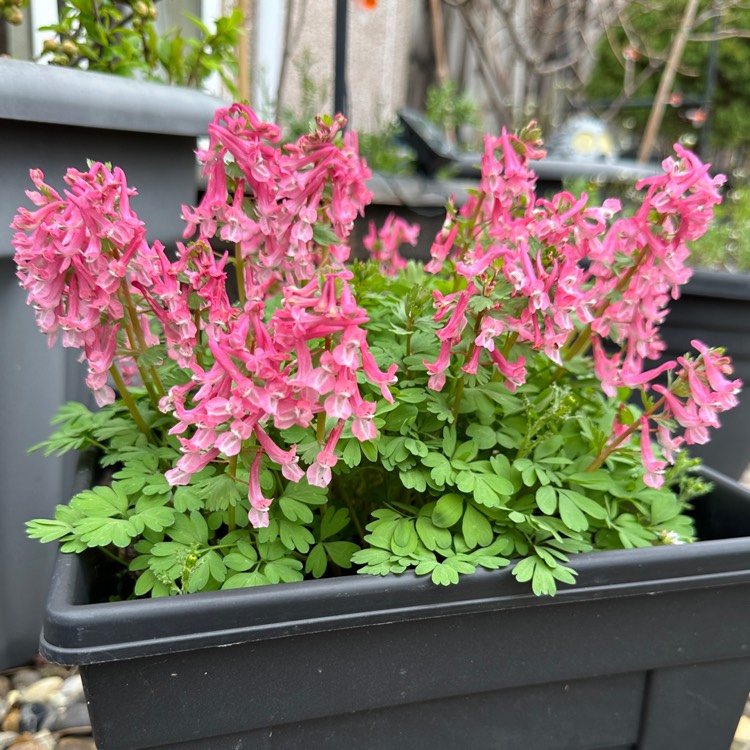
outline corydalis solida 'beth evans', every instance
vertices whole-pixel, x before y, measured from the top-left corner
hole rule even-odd
[[[300,557],[312,544],[283,531],[291,511],[273,525],[274,495],[294,498],[294,487],[330,488],[327,503],[382,555],[353,554],[371,573],[415,567],[441,582],[478,565],[498,567],[497,551],[534,554],[537,566],[554,570],[566,552],[592,548],[597,534],[582,536],[609,502],[585,497],[602,488],[591,481],[611,457],[639,456],[627,475],[657,490],[683,444],[703,443],[722,412],[736,404],[739,385],[723,352],[694,341],[696,353],[653,367],[663,348],[658,331],[669,301],[689,276],[687,243],[703,234],[719,199],[720,179],[680,146],[662,174],[642,181],[643,204],[626,218],[614,199],[594,208],[585,195],[536,196],[531,163],[544,155],[535,130],[486,138],[479,188],[459,210],[451,206],[424,270],[405,264],[398,245],[416,243],[417,229],[394,217],[363,239],[378,272],[348,262],[355,220],[370,199],[354,133],[343,132],[344,118],[318,119],[316,131],[280,148],[279,128],[259,121],[251,109],[239,104],[216,112],[206,149],[199,152],[208,185],[198,207],[183,207],[187,241],[170,254],[157,242],[150,245],[129,201],[133,193],[120,169],[94,163],[86,173],[70,169],[62,196],[32,170],[34,212],[21,209],[14,223],[17,271],[43,333],[83,352],[88,384],[101,407],[113,406],[116,390],[146,444],[157,447],[164,512],[140,544],[150,552],[170,538],[174,489],[222,477],[246,488],[243,499],[216,503],[213,531],[236,532],[235,508],[246,508],[248,521]],[[398,476],[406,496],[365,503],[375,521],[366,537],[356,497],[336,503],[350,471],[362,462]],[[531,475],[525,462],[562,445],[566,419],[594,421],[588,445]],[[502,534],[521,519],[536,530],[524,540]],[[90,545],[72,521],[55,538]],[[643,409],[637,410],[623,402],[628,388],[643,391]],[[122,511],[134,539],[139,535],[138,511]],[[657,543],[659,529],[651,517],[641,541]],[[519,413],[539,408],[539,419],[518,428]],[[322,546],[332,526],[310,520]],[[227,569],[214,561],[210,579],[221,585]],[[476,405],[486,398],[496,413],[480,414]],[[622,531],[615,546],[639,543]],[[612,412],[589,413],[595,400]],[[546,519],[559,512],[564,529]],[[452,542],[439,532],[456,528]]]

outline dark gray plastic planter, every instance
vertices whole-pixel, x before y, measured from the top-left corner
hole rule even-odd
[[[26,449],[49,434],[49,421],[63,401],[85,398],[82,375],[72,351],[48,350],[45,338],[36,330],[32,314],[17,283],[12,255],[10,224],[20,205],[31,206],[23,191],[33,188],[28,170],[38,166],[53,185],[62,189],[62,177],[69,166],[85,170],[87,159],[108,161],[125,169],[129,182],[140,191],[131,203],[150,229],[149,238],[172,243],[181,236],[180,205],[196,200],[195,137],[204,133],[220,101],[200,92],[92,73],[0,58],[0,332],[3,349],[0,368],[2,431],[0,435],[0,602],[0,669],[28,662],[35,655],[47,583],[54,558],[53,552],[25,538],[24,522],[30,518],[49,515],[54,503],[65,497],[74,466],[66,462],[26,456]]]
[[[734,363],[735,377],[741,378],[746,386],[739,396],[739,406],[721,415],[721,429],[712,431],[711,441],[703,446],[691,446],[690,452],[703,458],[708,465],[734,478],[740,478],[750,461],[750,275],[696,269],[692,278],[682,289],[680,298],[670,304],[670,312],[662,328],[662,335],[667,345],[664,359],[673,359],[691,350],[691,339],[698,339],[710,346],[723,346]]]
[[[552,598],[536,599],[505,570],[471,576],[447,589],[409,575],[381,579],[359,576],[153,600],[91,604],[90,586],[101,581],[101,571],[77,556],[58,556],[42,637],[42,654],[53,661],[81,665],[98,750],[317,748],[380,750],[387,748],[457,748],[519,750],[701,750],[729,748],[750,687],[750,493],[732,481],[708,471],[718,488],[696,511],[704,541],[691,545],[587,554],[575,558],[580,581]]]

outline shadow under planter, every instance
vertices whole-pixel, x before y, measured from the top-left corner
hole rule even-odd
[[[433,747],[520,750],[665,750],[702,750],[729,747],[750,687],[750,493],[735,482],[706,469],[717,489],[697,505],[696,518],[703,541],[694,544],[573,555],[579,583],[561,590],[555,598],[536,598],[506,570],[476,573],[455,586],[441,587],[409,574],[384,578],[357,576],[151,600],[96,603],[91,591],[104,572],[85,558],[60,554],[54,573],[42,639],[42,654],[53,661],[81,666],[97,747],[103,750],[271,748],[280,750],[304,747],[351,748]]]
[[[25,538],[24,522],[31,518],[49,515],[55,503],[67,498],[75,465],[69,461],[47,460],[26,456],[27,448],[45,438],[50,430],[49,421],[59,406],[67,400],[86,400],[82,370],[73,351],[58,348],[49,352],[45,338],[37,331],[23,291],[18,286],[12,254],[10,224],[19,206],[33,207],[23,191],[33,189],[28,170],[39,167],[53,188],[64,189],[63,176],[69,167],[85,171],[89,158],[124,168],[129,184],[139,190],[131,205],[148,227],[150,242],[158,238],[168,247],[182,237],[181,204],[195,202],[197,189],[194,152],[197,137],[203,133],[222,101],[197,91],[26,62],[0,59],[0,141],[3,151],[0,161],[0,337],[4,352],[0,365],[2,431],[0,435],[0,602],[0,669],[28,662],[36,652],[45,592],[54,557],[52,552]]]

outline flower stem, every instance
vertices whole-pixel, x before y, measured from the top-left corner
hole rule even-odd
[[[159,445],[152,432],[145,421],[127,387],[115,363],[110,368],[110,372],[120,395],[139,429],[143,432],[151,443]]]
[[[99,550],[106,556],[117,563],[126,567],[130,567],[127,561],[121,558],[105,547],[99,547]]]
[[[464,374],[462,373],[458,380],[452,412],[454,420],[455,422],[457,420],[463,393],[464,389]]]
[[[239,300],[243,308],[246,301],[246,296],[244,272],[244,261],[242,257],[240,243],[235,243],[235,251],[234,262],[238,291]]]
[[[227,527],[229,532],[234,531],[236,527],[235,506],[230,503],[228,510],[228,518]],[[229,458],[227,473],[233,480],[236,480],[236,473],[238,461],[238,455],[234,455]]]
[[[343,498],[345,503],[350,513],[350,516],[359,536],[363,546],[366,546],[365,535],[365,531],[359,518],[355,510],[354,505],[348,493],[344,491]]]
[[[632,424],[612,442],[607,445],[597,457],[585,470],[585,472],[591,472],[595,471],[601,467],[609,456],[616,451],[619,446],[623,444],[640,426],[640,419]],[[662,396],[650,409],[645,412],[643,416],[647,419],[651,417],[665,403],[666,399]]]
[[[129,288],[127,279],[121,285],[130,323],[126,328],[132,345],[138,344],[139,353],[145,353],[148,348],[138,317],[138,313]],[[136,355],[135,360],[144,385],[149,394],[154,407],[158,409],[159,398],[165,395],[166,391],[156,370],[152,365],[147,371],[138,363],[138,359]]]
[[[325,442],[326,415],[324,411],[320,411],[317,416],[316,431],[316,439],[322,446]]]

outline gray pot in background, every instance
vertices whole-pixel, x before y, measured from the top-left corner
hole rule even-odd
[[[195,204],[197,188],[195,150],[197,136],[203,135],[216,109],[225,102],[194,90],[0,58],[0,339],[3,354],[0,358],[0,580],[0,669],[27,663],[36,654],[44,601],[55,552],[54,548],[26,538],[24,524],[30,518],[50,516],[56,502],[67,499],[72,485],[73,461],[27,454],[27,448],[45,438],[50,432],[49,420],[64,401],[89,399],[75,351],[47,347],[46,338],[39,333],[15,275],[10,224],[19,206],[32,207],[23,191],[33,188],[29,176],[30,168],[40,168],[51,185],[62,190],[62,178],[69,167],[85,170],[87,158],[123,167],[129,184],[139,191],[130,204],[149,229],[148,238],[171,245],[182,237],[181,204]]]

